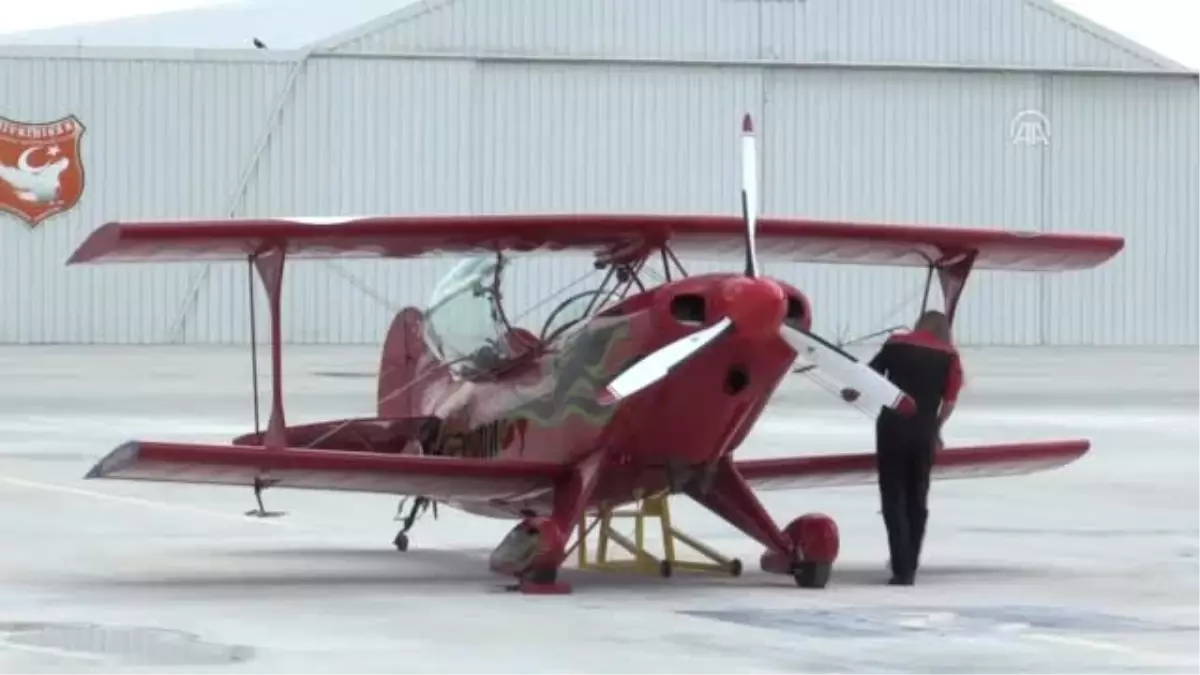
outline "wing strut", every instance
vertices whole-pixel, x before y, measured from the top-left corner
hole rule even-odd
[[[944,302],[944,312],[952,326],[958,304],[972,269],[978,251],[971,251],[955,256],[944,257],[938,261],[931,261],[927,269],[927,273],[919,316],[924,314],[928,307],[934,272],[936,271],[941,289]]]
[[[266,432],[263,439],[265,448],[284,448],[286,439],[282,389],[281,298],[285,253],[283,248],[275,247],[252,255],[251,259],[267,294],[271,328],[272,400],[271,411]],[[257,377],[255,386],[257,392]]]
[[[977,250],[972,250],[950,263],[938,265],[938,275],[943,294],[946,317],[952,326],[954,321],[956,310],[967,280],[971,271],[977,255]]]
[[[928,307],[929,296],[932,286],[932,282],[935,269],[935,265],[930,264],[927,271],[922,300],[921,307],[918,316],[924,315]]]
[[[247,256],[248,274],[247,278],[249,299],[250,339],[250,350],[252,374],[252,384],[255,430],[255,434],[261,434],[260,401],[258,373],[256,317],[256,302],[254,290],[254,256]]]

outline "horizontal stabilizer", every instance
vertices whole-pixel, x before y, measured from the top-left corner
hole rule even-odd
[[[252,486],[258,478],[267,486],[300,489],[331,490],[423,496],[442,501],[468,500],[481,501],[493,499],[518,500],[537,495],[549,489],[564,470],[562,466],[548,463],[507,460],[487,460],[347,451],[131,441],[119,446],[96,464],[86,477],[183,483]]]
[[[402,417],[398,418],[367,418],[335,420],[290,426],[284,429],[283,444],[296,449],[319,449],[374,452],[389,454],[397,454],[411,450],[409,454],[414,454],[421,443],[426,443],[436,436],[440,421],[435,417]],[[254,432],[233,439],[233,446],[262,446],[265,441],[266,432]]]
[[[1084,455],[1091,446],[1087,440],[1045,442],[951,448],[946,448],[937,453],[933,474],[934,480],[993,477],[1029,474],[1064,466]],[[860,454],[817,456],[739,461],[735,463],[737,470],[752,487],[758,490],[771,490],[875,484],[877,475],[875,454]]]

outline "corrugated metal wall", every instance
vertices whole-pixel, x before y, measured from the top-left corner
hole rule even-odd
[[[224,215],[246,164],[293,63],[283,60],[172,60],[112,52],[110,58],[75,58],[59,50],[54,58],[0,56],[0,116],[27,122],[40,122],[75,114],[87,128],[82,139],[82,162],[86,177],[84,194],[76,209],[46,221],[31,232],[22,222],[3,214],[0,220],[0,341],[11,343],[129,343],[167,341],[173,316],[184,300],[191,266],[64,267],[65,261],[84,237],[104,220]]]
[[[765,211],[776,214],[1019,228],[1121,232],[1131,241],[1120,259],[1099,270],[1056,276],[981,273],[972,278],[960,316],[959,340],[974,344],[1197,344],[1200,107],[1195,77],[841,67],[803,67],[548,60],[515,56],[478,58],[319,54],[299,65],[262,53],[204,60],[0,58],[0,115],[33,121],[74,113],[89,127],[83,144],[89,189],[78,209],[29,232],[13,220],[0,229],[0,340],[7,342],[243,342],[248,336],[246,267],[239,265],[110,266],[63,268],[62,263],[87,232],[104,220],[219,215],[297,215],[535,211],[687,211],[738,212],[738,124],[743,111],[755,113],[761,127]],[[425,299],[449,261],[304,263],[289,266],[284,319],[289,340],[306,343],[379,342],[395,309]],[[770,270],[811,293],[822,330],[840,336],[858,335],[912,319],[923,283],[921,271],[794,266]],[[518,315],[589,272],[586,258],[558,258],[521,262],[507,291]],[[758,16],[723,14],[737,2],[712,1],[700,18],[728,32],[670,30],[676,55],[712,48],[725,59],[737,57],[737,17],[758,32]],[[1049,146],[1014,144],[1010,135],[1014,116],[1029,108],[1045,113],[1052,124]],[[447,50],[434,27],[457,8],[494,6],[460,1],[398,25]],[[1127,58],[1149,68],[1142,55],[1085,43],[1096,61]],[[764,12],[802,12],[811,23],[818,4],[765,3]],[[531,9],[553,12],[534,0],[506,1],[512,16]],[[663,21],[683,14],[682,3],[653,3]],[[1022,45],[1013,58],[1045,52],[999,36],[995,46]],[[649,43],[631,32],[622,50]],[[783,19],[772,15],[763,25],[782,32]],[[548,307],[533,309],[533,329]],[[511,26],[537,32],[537,21]],[[632,6],[614,1],[612,13]],[[978,49],[963,39],[957,49]]]

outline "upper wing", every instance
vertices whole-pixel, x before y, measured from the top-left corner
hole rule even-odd
[[[1028,474],[1061,467],[1083,456],[1091,446],[1088,440],[1030,443],[952,448],[945,448],[937,454],[933,471],[933,479],[973,478]],[[799,488],[875,484],[877,474],[874,454],[855,454],[737,461],[735,465],[738,471],[751,486],[760,490],[775,490]]]
[[[650,251],[667,244],[677,252],[702,258],[739,259],[744,255],[744,224],[738,217],[670,215],[545,215],[246,219],[133,223],[109,222],[92,233],[71,257],[69,263],[116,261],[164,261],[243,260],[254,253],[282,246],[289,256],[302,258],[413,257],[439,253],[460,254],[485,250],[525,251],[574,249],[605,255]],[[994,229],[868,224],[772,218],[758,220],[757,242],[760,259],[800,262],[917,266],[948,262],[958,256],[975,253],[974,269],[1050,271],[1095,267],[1119,253],[1125,242],[1118,236],[1020,232]]]
[[[554,481],[565,470],[561,466],[547,463],[504,460],[479,460],[336,450],[319,450],[131,441],[116,448],[93,467],[86,477],[173,482],[252,486],[257,478],[272,486],[306,489],[337,490],[423,496],[443,501],[466,500],[482,501],[494,499],[517,500],[551,489]]]

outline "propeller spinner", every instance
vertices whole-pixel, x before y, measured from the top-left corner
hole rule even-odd
[[[743,117],[741,211],[745,224],[745,275],[724,281],[721,293],[727,315],[714,324],[677,340],[653,352],[629,367],[610,382],[600,397],[603,403],[616,402],[648,387],[665,377],[669,372],[722,337],[734,331],[758,337],[771,332],[778,333],[798,355],[810,361],[818,371],[854,393],[848,400],[875,416],[883,406],[910,413],[916,406],[910,397],[881,375],[817,335],[785,324],[786,296],[778,283],[759,276],[756,240],[758,209],[758,192],[755,138],[751,116],[747,114]]]

